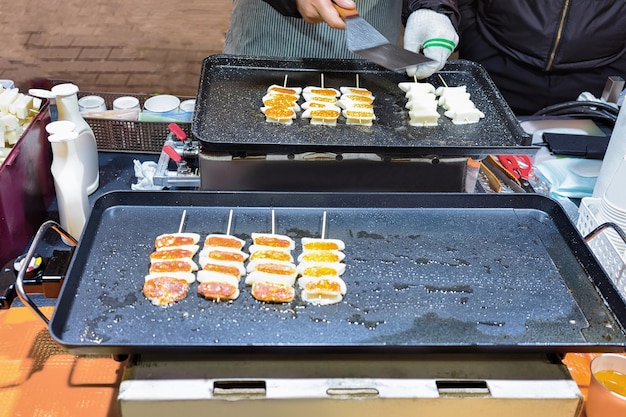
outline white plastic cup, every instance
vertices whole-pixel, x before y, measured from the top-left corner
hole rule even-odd
[[[603,199],[611,206],[621,212],[625,218],[626,216],[626,155],[621,158],[621,159],[604,193]]]
[[[11,89],[15,87],[14,82],[13,80],[5,79],[0,79],[0,86],[1,86],[5,89]]]
[[[626,154],[626,106],[622,106],[619,112],[618,117],[614,125],[607,149],[604,156],[600,172],[597,179],[593,192],[593,197],[598,198],[602,198],[610,181],[612,180],[620,162]]]
[[[180,108],[180,112],[189,113],[194,112],[196,100],[194,99],[189,99],[182,102],[179,107]]]
[[[105,111],[107,110],[104,98],[95,95],[86,96],[82,97],[78,100],[79,111],[82,113],[99,112]]]
[[[617,354],[602,354],[593,359],[590,366],[591,376],[587,401],[585,407],[587,417],[626,416],[626,396],[618,394],[608,388],[596,378],[596,373],[603,371],[615,371],[626,375],[626,356]],[[621,389],[626,389],[626,386],[620,386]]]
[[[178,97],[171,95],[163,94],[150,97],[144,103],[144,110],[155,113],[159,113],[176,112],[179,110],[180,100]]]
[[[123,110],[140,109],[140,105],[139,101],[136,97],[130,96],[124,96],[116,98],[113,102],[113,110]]]

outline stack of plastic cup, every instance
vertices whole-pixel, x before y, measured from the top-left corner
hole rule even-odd
[[[598,215],[598,220],[602,223],[611,222],[617,224],[622,230],[626,232],[626,156],[624,156],[619,163],[611,180],[608,184],[601,199]],[[609,230],[606,235],[616,248],[620,254],[626,254],[626,244],[616,232]]]
[[[613,129],[609,142],[593,192],[593,198],[603,198],[605,192],[609,184],[615,177],[620,162],[626,155],[626,105],[622,105],[615,123]]]

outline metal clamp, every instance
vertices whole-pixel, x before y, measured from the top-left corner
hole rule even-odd
[[[24,289],[24,284],[23,282],[26,271],[35,253],[36,247],[42,239],[46,231],[51,228],[57,232],[67,242],[73,246],[76,247],[79,242],[66,231],[55,221],[49,220],[42,224],[36,234],[30,246],[18,272],[16,280],[16,288],[17,294],[22,303],[29,308],[47,325],[49,324],[49,320],[38,307],[29,297]]]

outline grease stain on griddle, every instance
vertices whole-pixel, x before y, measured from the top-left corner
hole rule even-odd
[[[478,324],[476,325],[483,326],[498,327],[502,327],[506,324],[505,322],[493,321],[489,322],[485,321],[480,321],[476,323]]]
[[[97,344],[105,343],[112,338],[106,334],[102,334],[99,332],[97,330],[100,324],[106,323],[107,319],[106,317],[98,317],[91,320],[85,320],[84,324],[85,324],[84,328],[80,334],[79,339],[82,343],[87,342]]]
[[[435,259],[427,258],[420,257],[413,260],[413,263],[417,265],[438,265],[448,267],[452,267],[471,266],[470,262],[464,259],[460,258],[454,258],[455,263],[436,260]]]
[[[380,324],[384,324],[386,322],[383,320],[368,320],[359,314],[354,314],[346,319],[350,324],[359,325],[363,326],[369,330],[375,330]]]
[[[441,286],[427,285],[423,287],[427,293],[435,293],[446,294],[463,293],[472,294],[474,291],[470,286],[464,285],[451,286],[447,287]]]
[[[357,238],[362,239],[364,239],[385,240],[385,237],[382,235],[377,233],[373,233],[365,231],[360,231],[358,232],[357,233]]]
[[[138,301],[137,297],[135,293],[127,293],[122,300],[109,296],[109,294],[105,292],[98,296],[98,300],[105,306],[109,307],[112,309],[116,309],[123,308],[127,306],[132,305]]]

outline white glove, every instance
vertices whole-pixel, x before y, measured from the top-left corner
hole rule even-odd
[[[407,68],[407,74],[411,77],[415,77],[419,79],[425,78],[442,69],[447,60],[458,44],[459,37],[449,18],[442,14],[426,9],[421,9],[411,13],[406,24],[404,36],[404,48],[414,52],[420,52],[423,48],[423,54],[427,57],[433,59],[433,61],[416,66]]]

